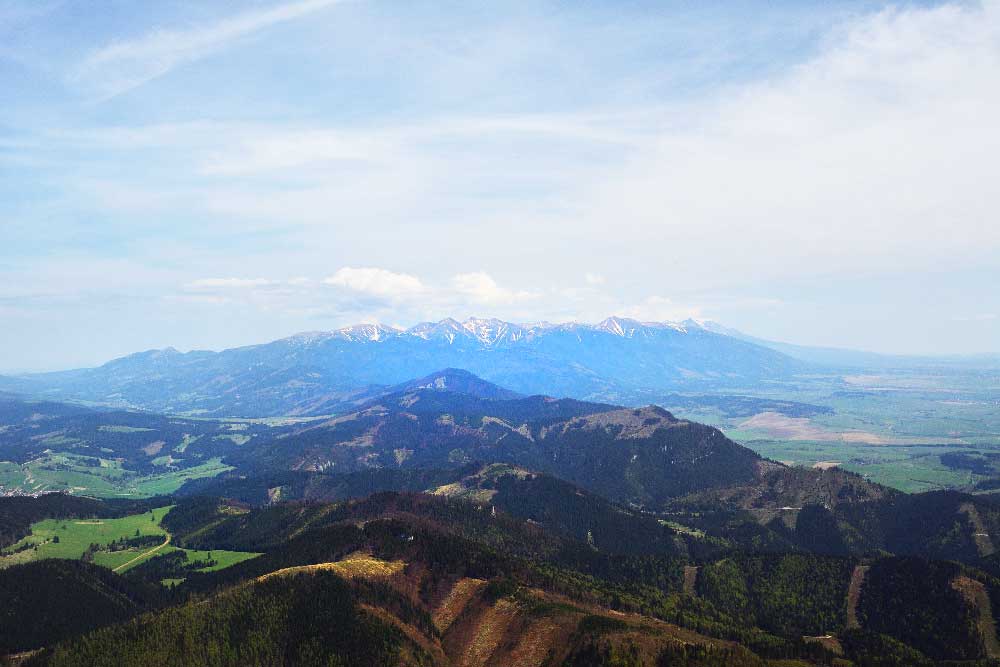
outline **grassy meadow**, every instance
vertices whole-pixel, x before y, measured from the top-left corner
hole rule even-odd
[[[124,469],[119,461],[111,459],[99,459],[96,466],[92,458],[65,453],[53,452],[23,464],[11,462],[0,462],[0,488],[18,489],[27,493],[65,492],[104,498],[135,497],[145,497],[170,494],[182,486],[186,480],[215,476],[232,468],[221,462],[221,457],[214,457],[198,465],[181,469],[164,468],[163,472],[143,475]]]
[[[93,563],[123,573],[151,557],[177,551],[186,551],[189,562],[209,560],[209,553],[216,564],[200,569],[204,571],[222,569],[260,554],[219,550],[206,551],[183,549],[167,543],[167,533],[160,525],[161,520],[172,509],[172,505],[153,509],[148,512],[115,519],[47,519],[33,524],[29,535],[3,551],[0,557],[0,567],[49,558],[80,559],[92,544],[106,546],[116,541],[145,536],[162,537],[162,541],[155,544],[113,552],[100,550],[94,553]]]

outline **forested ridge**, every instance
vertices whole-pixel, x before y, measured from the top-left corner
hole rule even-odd
[[[151,508],[168,504],[163,498],[151,498],[139,500],[102,500],[59,493],[51,493],[36,497],[16,496],[0,499],[0,547],[9,546],[27,535],[31,524],[46,518],[114,518],[144,512]]]
[[[627,409],[540,397],[491,399],[416,388],[381,396],[349,416],[279,427],[283,439],[246,441],[232,460],[239,467],[215,479],[193,480],[171,498],[106,501],[62,495],[0,499],[0,537],[9,545],[42,519],[73,519],[76,528],[126,516],[154,523],[155,536],[138,530],[108,535],[83,554],[121,558],[103,562],[121,573],[79,561],[41,560],[0,570],[0,602],[7,614],[0,636],[3,653],[37,650],[27,660],[36,665],[136,664],[299,665],[727,665],[794,666],[986,665],[1000,658],[994,611],[1000,598],[999,567],[991,536],[1000,533],[1000,508],[987,499],[953,492],[903,495],[844,472],[793,469],[758,457],[710,428],[675,418],[660,408]],[[80,551],[62,550],[50,525],[40,545],[5,557],[1,565]],[[374,466],[359,467],[361,449]]]
[[[88,605],[87,621],[56,630],[36,622],[42,635],[62,644],[33,658],[33,664],[102,664],[102,656],[121,655],[124,664],[142,664],[142,656],[154,656],[164,664],[183,664],[179,646],[195,652],[202,664],[438,664],[460,634],[443,632],[435,612],[457,581],[488,582],[471,600],[466,614],[527,614],[566,629],[558,664],[715,665],[765,665],[770,661],[796,659],[807,665],[849,660],[855,665],[932,664],[937,660],[985,660],[975,609],[950,585],[957,575],[978,576],[995,600],[995,579],[977,569],[941,561],[886,557],[872,559],[857,608],[861,629],[847,628],[848,587],[859,559],[808,553],[757,553],[730,546],[704,560],[657,546],[661,527],[668,546],[679,534],[650,517],[634,518],[649,529],[635,533],[651,547],[643,554],[630,545],[607,546],[587,538],[583,528],[589,507],[596,528],[610,509],[585,494],[565,506],[580,511],[579,525],[559,508],[564,483],[546,478],[500,474],[469,488],[494,487],[493,502],[506,493],[529,504],[478,502],[469,498],[390,492],[338,503],[290,502],[253,506],[240,501],[201,496],[181,500],[162,521],[180,547],[263,551],[263,555],[214,572],[192,571],[176,553],[152,558],[123,577],[81,563],[38,566],[73,568],[71,580],[58,585],[70,604]],[[316,598],[330,602],[330,613],[381,648],[362,656],[321,627],[290,622]],[[268,577],[269,573],[327,563],[352,563],[361,554],[377,563],[402,563],[403,570],[388,578],[342,578],[348,570],[323,570],[323,576]],[[86,582],[95,577],[123,582],[111,605]],[[656,630],[617,627],[612,613],[635,614]],[[684,594],[684,568],[697,567],[694,596]],[[495,508],[508,505],[521,514],[548,518],[556,530],[545,529],[543,522]],[[22,635],[7,651],[32,648],[33,635]],[[832,635],[836,647],[803,638]],[[158,582],[171,576],[183,582],[164,588]],[[511,640],[532,626],[523,619]],[[416,642],[404,628],[421,628]]]

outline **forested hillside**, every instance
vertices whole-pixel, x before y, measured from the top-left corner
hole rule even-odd
[[[0,655],[46,646],[107,624],[126,620],[142,612],[157,608],[167,597],[158,583],[125,579],[104,568],[80,561],[62,560],[47,560],[0,569]]]
[[[555,475],[612,500],[656,509],[662,507],[669,499],[699,490],[754,482],[763,469],[780,465],[762,462],[759,456],[729,440],[717,429],[680,419],[655,406],[633,409],[540,397],[509,400],[492,400],[432,389],[418,389],[410,392],[383,397],[358,411],[299,429],[274,440],[254,442],[225,458],[239,473],[259,476],[281,470],[298,470],[340,473],[375,467],[453,467],[475,462],[504,462]]]
[[[738,541],[615,506],[551,477],[493,465],[445,485],[448,494],[384,492],[339,503],[279,502],[249,507],[238,501],[201,495],[180,501],[161,522],[177,546],[209,552],[227,550],[264,552],[258,557],[212,571],[186,570],[173,554],[153,557],[123,577],[76,563],[41,562],[37,572],[72,572],[74,577],[52,576],[40,587],[14,569],[6,571],[19,585],[5,587],[1,601],[37,614],[39,634],[14,633],[8,651],[59,645],[34,656],[32,664],[98,664],[112,654],[131,665],[152,654],[167,664],[188,652],[207,664],[407,664],[762,665],[793,658],[803,664],[930,665],[936,660],[975,660],[995,656],[996,637],[991,604],[1000,588],[986,572],[941,561],[877,557],[869,561],[805,553],[751,553]],[[30,593],[62,585],[70,609],[81,603],[94,611],[84,619],[72,614],[52,617],[47,601]],[[293,621],[319,598],[324,605],[307,624]],[[380,648],[363,655],[356,653],[355,639]],[[350,633],[331,634],[331,627],[350,627]]]
[[[1000,656],[994,611],[1000,595],[993,535],[1000,527],[1000,508],[987,498],[949,492],[903,495],[845,471],[793,468],[762,458],[707,426],[676,418],[666,410],[513,395],[467,374],[450,371],[405,384],[337,417],[234,427],[229,422],[199,422],[129,413],[108,426],[109,413],[69,410],[66,416],[22,417],[27,440],[37,424],[62,425],[65,448],[105,448],[127,462],[150,437],[181,438],[175,447],[210,453],[218,440],[225,471],[216,478],[191,478],[169,499],[103,500],[59,494],[0,499],[0,534],[6,547],[0,566],[29,562],[0,571],[0,603],[10,610],[3,649],[27,664],[181,664],[193,654],[200,664],[489,665],[728,665],[783,666],[985,665]],[[306,622],[300,621],[319,599],[323,607]],[[50,600],[61,592],[66,603],[53,607]]]

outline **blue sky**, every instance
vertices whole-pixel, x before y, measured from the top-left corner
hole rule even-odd
[[[651,320],[702,317],[772,339],[903,353],[1000,353],[1000,193],[995,176],[1000,134],[1000,7],[999,3],[753,2],[394,2],[355,0],[136,3],[120,1],[0,0],[0,370],[49,369],[92,364],[151,347],[221,348],[364,321],[403,325],[446,316],[497,316],[521,321],[598,320],[613,313]]]

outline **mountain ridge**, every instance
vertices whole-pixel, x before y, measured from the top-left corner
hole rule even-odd
[[[555,475],[615,501],[638,506],[661,507],[671,499],[694,491],[751,483],[769,466],[777,466],[725,437],[718,429],[678,418],[657,405],[634,408],[541,396],[499,400],[436,388],[434,383],[377,397],[351,412],[324,421],[307,423],[276,439],[249,443],[225,459],[243,475],[269,471],[350,472],[373,468],[457,467],[477,461],[505,463]]]
[[[112,360],[96,368],[0,378],[0,389],[46,398],[77,400],[177,414],[254,417],[327,414],[353,408],[359,397],[447,368],[459,368],[520,394],[544,394],[620,403],[640,403],[651,393],[672,390],[716,390],[787,379],[809,369],[806,364],[768,348],[712,332],[698,323],[651,323],[613,316],[597,324],[517,324],[495,319],[471,318],[461,322],[451,319],[425,323],[404,330],[375,324],[358,325],[329,332],[308,332],[267,343],[223,350],[180,352],[172,348],[145,351]]]

